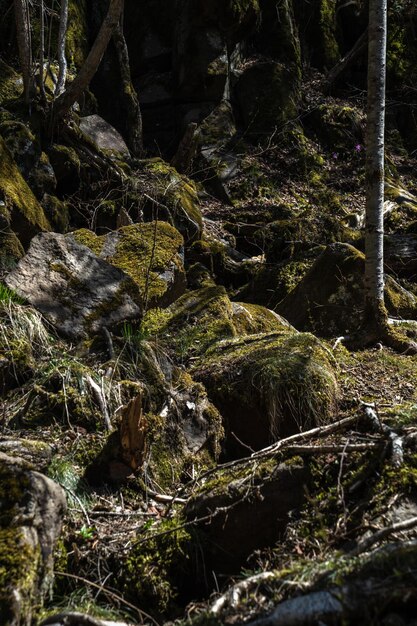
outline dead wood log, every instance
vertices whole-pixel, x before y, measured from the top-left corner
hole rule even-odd
[[[188,125],[183,137],[182,138],[175,154],[171,161],[171,165],[180,173],[188,173],[190,169],[192,161],[195,155],[197,144],[197,139],[196,135],[197,125],[194,121]]]
[[[134,471],[141,467],[143,463],[145,452],[146,425],[144,419],[142,407],[142,394],[140,393],[124,407],[121,417],[121,421],[119,430],[122,460]]]

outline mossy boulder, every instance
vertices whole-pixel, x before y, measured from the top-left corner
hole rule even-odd
[[[58,485],[43,475],[32,470],[28,463],[0,452],[0,615],[5,626],[30,626],[40,608],[52,581],[53,573],[53,551],[60,532],[62,521],[66,506],[64,493]]]
[[[45,233],[34,238],[27,254],[6,278],[6,284],[36,308],[56,327],[57,331],[74,339],[79,339],[91,333],[97,332],[104,326],[116,324],[122,320],[141,317],[142,305],[141,293],[138,286],[126,273],[101,259],[86,246],[76,242],[73,238],[54,233]]]
[[[95,114],[80,118],[80,130],[101,150],[106,151],[106,153],[123,159],[130,156],[129,150],[124,140],[115,128],[98,115]]]
[[[11,270],[14,266],[24,255],[24,249],[17,236],[11,229],[6,220],[0,213],[0,224],[4,223],[1,228],[0,237],[0,272],[3,273]]]
[[[184,292],[186,284],[182,253],[183,239],[179,232],[172,226],[164,222],[152,222],[125,226],[107,235],[97,236],[91,231],[83,229],[76,231],[67,237],[87,247],[99,257],[125,273],[138,287],[142,295],[145,308],[157,306],[167,306]]]
[[[72,194],[79,190],[81,182],[81,161],[75,149],[61,144],[53,144],[48,151],[48,155],[57,180],[57,189],[60,194]]]
[[[75,67],[80,68],[88,54],[89,50],[89,25],[87,0],[69,0],[68,7],[68,28],[66,38],[66,52],[69,63]]]
[[[198,144],[198,154],[196,167],[199,179],[218,199],[231,203],[228,186],[228,181],[236,176],[239,171],[240,159],[231,147],[231,141],[236,134],[236,126],[232,106],[227,100],[223,99],[220,103],[204,120],[199,127],[197,132]]]
[[[317,259],[305,276],[277,307],[277,311],[287,319],[299,330],[307,330],[328,337],[357,331],[361,324],[364,305],[364,284],[365,258],[362,252],[348,244],[336,243],[328,246]],[[417,304],[413,296],[398,285],[394,279],[388,277],[386,281],[386,303],[389,311],[402,317],[413,317],[417,312]]]
[[[311,334],[300,334],[286,329],[277,332],[240,337],[216,344],[203,356],[191,370],[193,376],[204,384],[212,401],[224,418],[227,442],[226,449],[228,455],[235,456],[243,455],[248,446],[255,450],[265,447],[277,439],[331,421],[337,406],[338,390],[332,359],[329,352],[321,342]]]
[[[0,134],[3,138],[5,143],[21,173],[38,200],[41,200],[45,193],[54,193],[57,183],[55,175],[46,153],[42,152],[40,143],[35,136],[29,126],[16,118],[6,113],[0,113]]]
[[[297,23],[298,23],[304,59],[314,67],[320,69],[331,69],[337,62],[340,58],[340,53],[339,44],[340,34],[339,30],[337,4],[332,0],[317,0],[313,3],[301,2],[297,0],[293,2],[295,8]]]
[[[38,163],[41,153],[41,149],[34,135],[28,126],[15,118],[7,116],[5,120],[0,118],[0,133],[4,141],[19,169],[22,175],[27,179],[31,171]]]
[[[298,462],[278,463],[274,460],[263,461],[256,466],[249,464],[234,468],[220,470],[209,478],[206,485],[202,487],[190,498],[185,507],[185,517],[190,520],[203,519],[208,515],[213,515],[209,524],[203,522],[198,525],[199,537],[205,546],[204,553],[206,567],[222,575],[233,575],[240,571],[249,556],[256,550],[272,546],[283,537],[286,527],[292,516],[304,503],[309,471],[300,458]]]
[[[49,230],[50,226],[45,216],[44,211],[26,182],[25,182],[3,139],[0,136],[0,215],[9,225],[12,231],[17,235],[19,240],[25,248],[28,245],[32,237],[39,232]]]
[[[144,219],[148,221],[156,219],[166,221],[175,227],[183,235],[186,245],[201,237],[203,224],[197,190],[194,182],[179,173],[162,159],[156,158],[151,160],[143,162],[143,178],[139,177],[137,184],[137,190],[140,194],[142,186],[146,195],[143,209]]]
[[[69,227],[69,205],[61,200],[56,195],[45,193],[40,201],[45,214],[54,231],[57,232],[64,233],[68,231]]]
[[[240,290],[238,294],[239,299],[265,306],[271,309],[275,310],[279,304],[296,286],[305,276],[321,250],[316,247],[307,252],[303,255],[298,255],[294,258],[286,259],[280,262],[270,263],[263,263],[259,265],[249,283]]]
[[[14,69],[5,63],[3,59],[0,59],[0,106],[6,106],[10,104],[21,96],[23,92],[23,83],[21,78]]]
[[[296,117],[300,95],[299,88],[299,75],[283,64],[268,59],[264,60],[254,59],[248,63],[237,81],[235,92],[241,118],[248,136],[257,139],[267,140],[276,129],[281,127],[290,120]]]
[[[294,72],[300,75],[301,71],[301,54],[298,30],[294,16],[293,5],[293,0],[285,0],[281,2],[278,10],[274,0],[260,0],[261,19],[252,37],[257,50],[261,54],[286,64],[292,66]]]
[[[0,452],[5,454],[10,457],[15,458],[22,459],[38,471],[45,472],[47,469],[52,459],[54,450],[50,445],[42,441],[27,439],[18,439],[14,437],[6,436],[2,436],[0,439]]]
[[[357,151],[362,149],[364,142],[365,117],[362,111],[357,107],[331,101],[320,105],[313,110],[306,120],[306,124],[320,141],[328,150],[336,153],[342,151],[353,154]]]
[[[185,294],[169,307],[154,330],[157,335],[169,342],[169,347],[180,361],[183,362],[202,354],[216,343],[225,339],[262,332],[268,332],[289,327],[288,323],[282,318],[270,310],[258,305],[232,302],[229,298],[224,287],[214,285],[201,288]]]

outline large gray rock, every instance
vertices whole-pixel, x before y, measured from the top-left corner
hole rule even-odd
[[[53,551],[60,533],[62,521],[66,508],[65,495],[61,488],[46,476],[30,469],[30,465],[18,458],[13,458],[0,452],[0,611],[2,626],[29,626],[51,584],[53,569]]]
[[[89,248],[77,242],[73,238],[55,233],[44,233],[34,238],[27,254],[5,280],[8,286],[31,303],[35,307],[63,334],[73,339],[78,339],[126,319],[141,318],[141,299],[139,286],[123,271],[96,256]]]
[[[129,151],[127,145],[118,131],[101,117],[98,115],[90,115],[80,119],[80,128],[84,134],[88,136],[100,149],[118,153],[123,156],[129,156]]]

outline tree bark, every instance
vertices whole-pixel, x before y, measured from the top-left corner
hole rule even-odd
[[[386,79],[387,5],[387,0],[370,0],[369,5],[368,85],[366,148],[366,211],[365,234],[365,319],[378,327],[385,311],[384,302],[383,242],[384,164],[385,91]]]
[[[58,60],[59,70],[57,83],[55,91],[55,98],[59,97],[64,92],[67,73],[67,62],[65,49],[66,45],[66,40],[68,21],[68,0],[61,0],[60,20],[58,38]]]
[[[39,63],[39,86],[42,102],[46,106],[47,99],[46,97],[44,79],[45,48],[45,21],[44,0],[40,0],[40,40]]]
[[[122,27],[119,23],[114,30],[112,35],[116,50],[120,68],[120,72],[123,90],[123,97],[126,109],[127,117],[126,123],[127,131],[126,139],[129,149],[134,156],[141,156],[143,153],[143,144],[142,119],[140,105],[138,97],[132,83],[128,50],[124,36]]]
[[[26,104],[30,104],[32,76],[32,61],[31,42],[30,31],[29,8],[27,0],[14,0],[14,8],[17,36],[19,56],[22,73],[24,89],[24,97]]]
[[[78,75],[63,93],[59,96],[55,102],[53,113],[56,121],[68,112],[71,107],[82,95],[89,85],[96,72],[104,54],[114,30],[117,26],[124,6],[124,0],[110,0],[108,12],[104,20],[94,43]]]

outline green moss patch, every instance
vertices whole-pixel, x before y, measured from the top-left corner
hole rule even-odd
[[[286,321],[262,306],[231,302],[224,287],[220,286],[207,286],[185,294],[172,305],[153,327],[154,334],[168,343],[168,348],[174,351],[178,359],[182,362],[203,353],[217,342],[239,336],[282,329],[286,326]],[[144,324],[148,323],[145,316]]]
[[[161,219],[170,223],[177,228],[183,236],[186,243],[199,238],[202,231],[202,219],[196,186],[191,180],[180,174],[176,170],[161,159],[155,158],[144,163],[144,172],[147,176],[146,180],[147,196],[152,199],[145,205],[144,212],[146,219]]]
[[[288,331],[256,335],[223,342],[213,347],[193,369],[193,376],[207,387],[209,396],[226,420],[226,434],[234,433],[237,440],[256,449],[264,447],[276,439],[331,420],[337,405],[338,389],[331,357],[326,348],[311,334],[299,334]],[[229,442],[232,453],[242,452],[242,445],[234,445],[230,436]]]
[[[108,235],[97,236],[91,231],[84,229],[76,231],[71,235],[77,242],[87,246],[96,254],[111,264],[125,272],[140,288],[146,303],[150,306],[167,304],[181,294],[185,288],[185,280],[182,259],[179,253],[183,243],[183,238],[175,228],[164,222],[152,222],[154,223],[137,224],[124,227]]]
[[[26,244],[33,235],[40,231],[50,230],[50,226],[46,218],[42,208],[38,202],[22,176],[16,164],[12,158],[2,138],[0,136],[0,191],[3,208],[0,203],[0,213],[9,221],[13,231],[17,233],[21,242]]]

